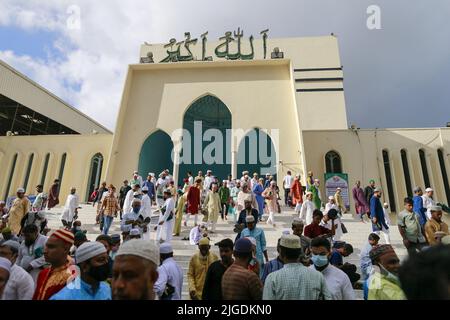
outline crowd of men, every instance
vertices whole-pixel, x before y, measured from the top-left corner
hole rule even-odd
[[[101,233],[95,241],[89,241],[78,217],[80,202],[75,187],[71,188],[61,215],[62,228],[53,231],[48,228],[45,213],[59,204],[59,181],[55,180],[48,193],[44,193],[41,185],[36,186],[36,195],[32,204],[21,187],[10,206],[0,201],[1,224],[0,253],[0,298],[6,300],[77,300],[144,299],[181,300],[183,286],[188,286],[189,298],[195,300],[355,300],[355,289],[363,289],[365,300],[448,299],[450,250],[448,225],[442,220],[443,208],[433,198],[433,189],[427,188],[424,195],[420,187],[414,189],[414,198],[404,198],[404,210],[397,214],[397,226],[409,256],[402,265],[390,241],[389,205],[381,202],[382,191],[372,179],[364,190],[357,181],[352,191],[357,219],[371,223],[372,232],[367,235],[367,242],[361,251],[359,267],[343,260],[353,253],[353,246],[341,240],[348,231],[342,220],[350,210],[344,203],[340,188],[325,200],[321,193],[319,180],[310,171],[303,187],[300,175],[294,176],[289,171],[282,181],[281,191],[275,177],[269,174],[263,177],[244,171],[241,178],[219,180],[210,169],[195,176],[189,171],[181,186],[177,186],[168,169],[157,176],[150,172],[145,180],[135,171],[130,181],[125,180],[119,190],[105,182],[92,193],[90,199],[96,210],[96,222]],[[263,222],[277,230],[277,216],[283,207],[292,214],[292,232],[284,230],[276,245],[278,256],[270,261],[264,229],[258,226]],[[174,257],[172,238],[180,235],[184,228],[190,235],[184,238],[199,249],[190,259],[187,274],[188,283],[183,283],[183,272]],[[231,219],[229,226],[236,234],[235,239],[216,239],[216,228],[219,217],[224,221]],[[109,234],[114,218],[120,218],[120,234]],[[212,244],[219,248],[219,257],[211,251]],[[385,243],[379,243],[381,233]]]

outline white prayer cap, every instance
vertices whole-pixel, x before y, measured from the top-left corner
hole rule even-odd
[[[301,247],[300,237],[299,237],[295,235],[289,235],[283,235],[281,238],[280,242],[280,246],[282,246],[286,248],[295,249],[300,249]]]
[[[270,183],[271,185],[275,185],[276,183],[276,181],[271,181]]]
[[[305,196],[306,195],[307,196],[308,195],[312,195],[312,193],[313,192],[310,191],[306,192]]]
[[[381,192],[381,188],[375,188],[373,192]]]
[[[118,252],[117,252],[116,256],[128,255],[132,255],[140,257],[147,260],[151,261],[157,265],[159,265],[160,260],[159,257],[159,249],[154,241],[145,240],[141,239],[130,239],[122,244],[119,248]]]
[[[320,182],[320,180],[316,178],[313,180],[316,182]]]
[[[11,248],[15,248],[16,251],[18,251],[20,247],[20,243],[17,241],[12,240],[8,240],[0,244],[0,247],[7,246]]]
[[[255,219],[253,215],[249,215],[247,216],[246,216],[245,220],[248,224],[249,223],[255,222]]]
[[[25,193],[25,192],[24,188],[21,187],[17,189],[16,193]]]
[[[79,246],[75,253],[75,260],[77,264],[81,263],[90,259],[94,257],[102,254],[107,252],[105,247],[101,242],[95,241],[91,241],[93,242],[86,242]]]
[[[140,235],[140,230],[136,228],[134,228],[130,230],[130,234],[128,235],[132,236],[135,236]]]
[[[171,245],[170,244],[170,243],[165,242],[160,245],[160,253],[162,254],[166,254],[173,253],[173,250]]]
[[[4,270],[8,271],[9,274],[11,267],[11,261],[5,258],[1,257],[0,258],[0,269],[4,269]]]
[[[265,176],[270,176],[270,173],[266,173]]]
[[[212,173],[212,171],[211,170],[207,170],[207,173]]]
[[[1,199],[0,204],[6,204],[6,202],[2,200]]]
[[[152,172],[147,175],[154,177],[155,175],[155,173],[152,173]]]
[[[429,187],[427,188],[426,188],[425,192],[432,192],[433,190],[433,189]]]
[[[139,192],[135,191],[133,194],[134,198],[136,196],[138,196],[141,194]]]
[[[142,191],[148,191],[149,190],[147,186],[144,186],[142,189]]]
[[[136,170],[135,169],[134,174],[138,174],[138,171]]]
[[[430,206],[429,208],[430,212],[438,211],[442,211],[442,207],[437,205],[433,205],[435,206]]]
[[[339,187],[337,187],[336,190],[341,190],[341,188]]]
[[[331,195],[327,198],[330,200],[334,200],[334,196],[331,196]]]
[[[139,203],[137,204],[141,204],[141,200],[137,198],[135,198],[134,200],[133,198],[132,204]]]
[[[251,245],[257,246],[256,239],[253,237],[245,237],[253,244]]]

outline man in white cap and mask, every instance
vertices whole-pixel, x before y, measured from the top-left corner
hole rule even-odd
[[[433,198],[434,191],[432,188],[428,187],[427,189],[426,187],[425,193],[426,194],[422,195],[423,204],[423,208],[427,209],[426,210],[426,212],[427,220],[431,219],[431,214],[430,207],[435,206],[436,204],[435,200]]]
[[[303,203],[301,209],[299,218],[306,222],[304,224],[308,225],[312,223],[313,217],[313,213],[316,208],[314,203],[312,200],[313,194],[309,190],[306,194],[305,198],[306,198]]]
[[[134,184],[130,190],[126,194],[123,206],[123,214],[126,214],[130,212],[132,208],[132,205],[134,197],[135,192],[139,192],[140,188],[139,184]]]
[[[6,259],[7,258],[0,257],[0,299],[3,295],[4,289],[8,282],[10,275],[11,264],[10,260]]]
[[[76,193],[76,189],[77,188],[73,187],[70,189],[70,193],[67,197],[63,211],[62,217],[61,219],[64,227],[69,228],[71,228],[74,218],[77,214],[78,212],[79,202],[79,198],[77,194]]]
[[[141,201],[142,201],[142,208],[141,208],[143,216],[146,217],[150,217],[152,213],[151,206],[151,199],[149,195],[149,189],[147,186],[143,186],[145,187],[142,187],[142,193],[143,193]]]
[[[183,273],[181,268],[173,258],[173,251],[172,247],[169,243],[165,242],[160,245],[160,258],[161,264],[158,268],[158,279],[154,285],[154,290],[156,294],[160,300],[181,300],[182,289],[183,279]]]
[[[75,261],[78,268],[77,276],[62,289],[51,297],[50,300],[111,300],[111,287],[104,281],[108,278],[109,270],[108,257],[106,249],[102,243],[95,241],[91,242],[85,242],[78,248],[75,254]]]
[[[0,244],[0,257],[8,259],[11,263],[10,277],[3,294],[3,300],[31,300],[33,296],[34,292],[34,281],[30,274],[21,267],[14,262],[16,262],[20,245],[17,241],[8,240]]]
[[[140,239],[134,239],[126,242],[121,245],[115,257],[113,268],[112,289],[112,296],[114,300],[155,300],[154,285],[158,277],[157,267],[160,262],[160,257],[159,249],[154,242]]]
[[[25,190],[22,188],[17,188],[17,198],[13,202],[9,211],[8,224],[13,234],[19,235],[21,228],[21,221],[22,219],[30,209],[31,204],[29,200],[25,195]]]
[[[338,211],[339,211],[339,209],[335,202],[335,200],[334,196],[329,195],[331,196],[328,197],[328,201],[326,205],[325,204],[324,216],[330,209],[334,209]]]
[[[331,300],[332,296],[328,289],[323,275],[319,272],[304,266],[304,265],[298,261],[302,251],[299,237],[294,235],[282,235],[280,242],[280,255],[285,264],[282,269],[268,275],[265,282],[263,294],[263,300]]]

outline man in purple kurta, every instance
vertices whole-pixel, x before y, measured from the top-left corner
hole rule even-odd
[[[360,181],[356,181],[356,184],[352,191],[353,198],[355,202],[355,206],[356,212],[360,217],[362,222],[363,220],[364,214],[365,214],[370,211],[370,209],[367,203],[365,198],[364,191],[360,186]]]

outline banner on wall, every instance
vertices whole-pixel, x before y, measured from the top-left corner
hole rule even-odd
[[[326,202],[329,196],[334,196],[338,187],[341,188],[341,194],[345,205],[348,211],[350,209],[349,192],[348,178],[348,174],[342,173],[325,173],[325,183],[326,197],[324,200]]]

